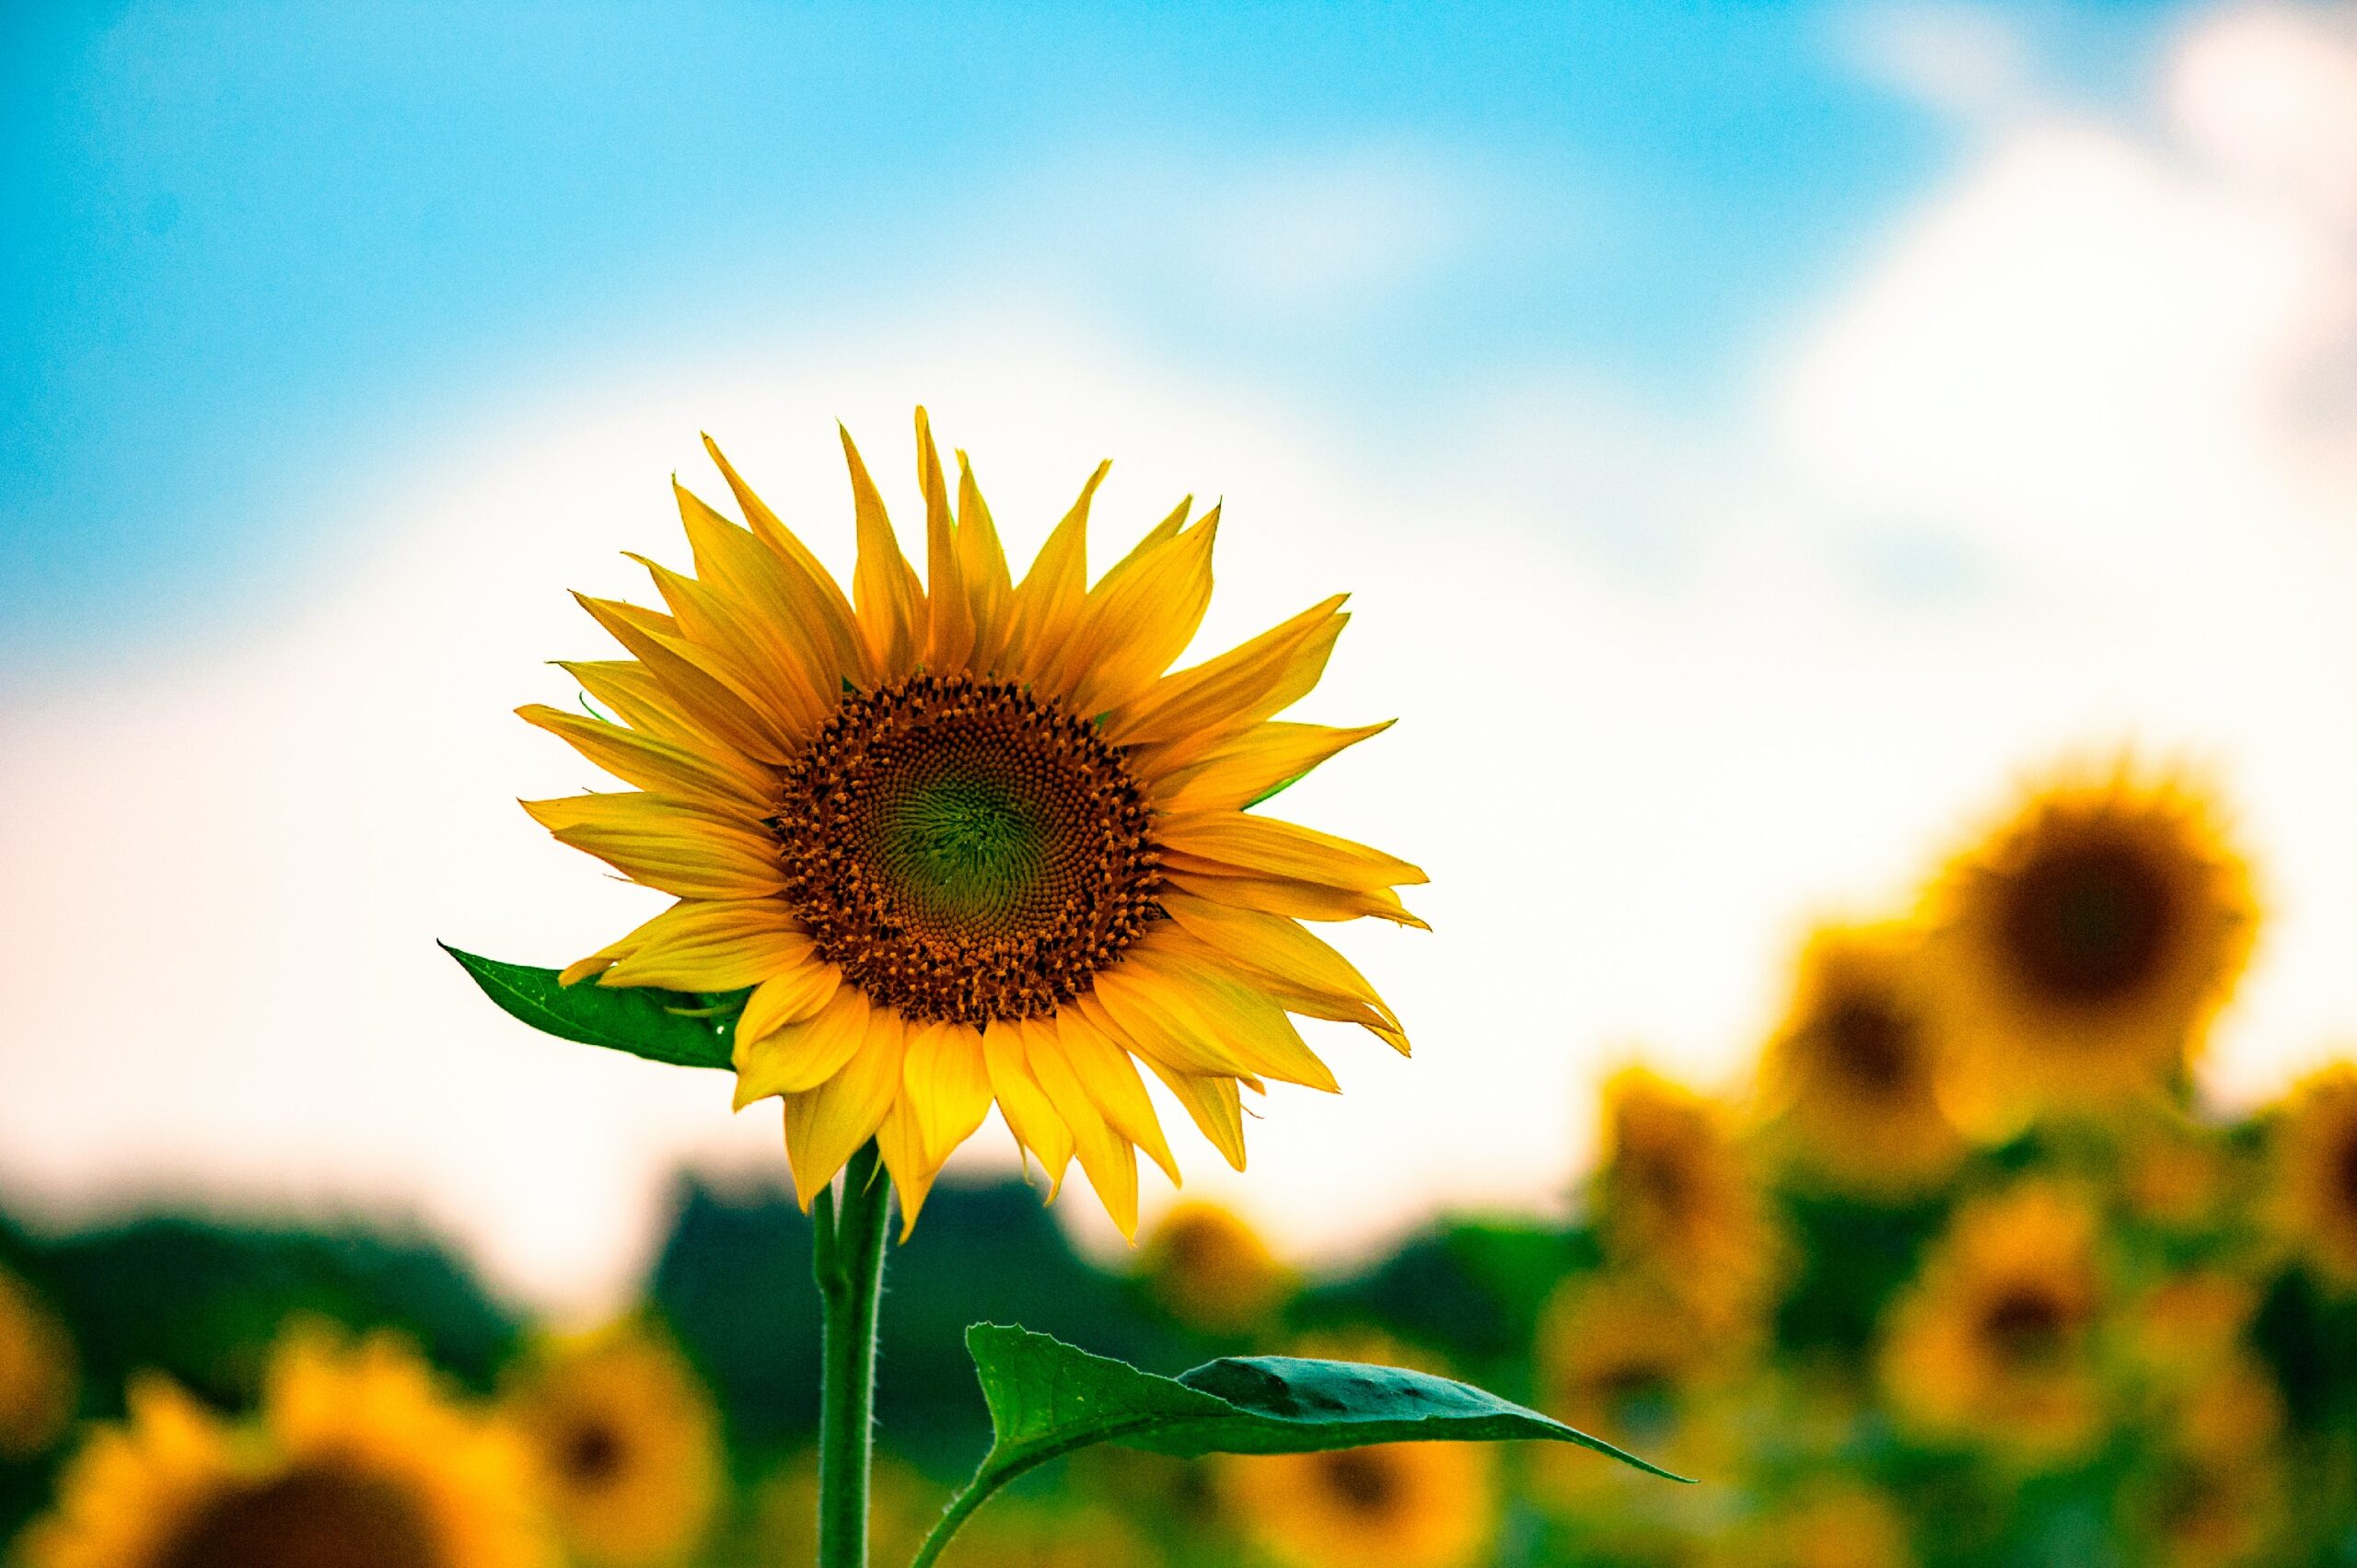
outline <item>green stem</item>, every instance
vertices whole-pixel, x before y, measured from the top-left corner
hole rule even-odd
[[[833,1190],[819,1194],[814,1204],[814,1273],[822,1306],[822,1374],[819,1444],[819,1568],[868,1568],[867,1531],[873,1440],[873,1389],[881,1278],[888,1237],[891,1194],[889,1180],[879,1168],[877,1149],[872,1142],[851,1159],[844,1177],[839,1205]]]

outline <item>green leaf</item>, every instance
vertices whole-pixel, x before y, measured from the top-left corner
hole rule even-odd
[[[1453,1380],[1397,1367],[1273,1356],[1219,1359],[1170,1379],[1016,1327],[980,1324],[966,1335],[993,1421],[994,1443],[973,1479],[953,1501],[911,1567],[932,1563],[956,1528],[990,1494],[1029,1469],[1083,1447],[1102,1442],[1190,1458],[1213,1453],[1273,1454],[1314,1452],[1408,1441],[1546,1440],[1578,1444],[1657,1476],[1682,1481],[1683,1478],[1550,1418]]]
[[[559,970],[504,962],[468,953],[440,943],[493,1001],[513,1016],[546,1033],[676,1065],[731,1069],[735,1022],[745,993],[702,994],[646,987],[606,987],[588,981],[570,987],[560,984]]]

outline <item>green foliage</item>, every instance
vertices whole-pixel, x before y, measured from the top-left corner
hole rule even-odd
[[[714,994],[682,993],[650,987],[607,987],[586,981],[570,986],[561,984],[558,970],[510,963],[468,953],[440,943],[500,1008],[529,1026],[560,1038],[615,1050],[672,1065],[731,1069],[735,1021],[747,993]]]

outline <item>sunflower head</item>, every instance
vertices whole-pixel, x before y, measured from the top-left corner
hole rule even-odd
[[[2165,1452],[2139,1468],[2118,1491],[2114,1515],[2121,1536],[2138,1546],[2139,1559],[2161,1568],[2257,1568],[2291,1560],[2285,1553],[2293,1500],[2280,1461],[2270,1452],[2233,1454]]]
[[[962,453],[955,501],[921,410],[916,472],[925,514],[924,576],[901,553],[877,488],[845,435],[859,559],[849,595],[713,448],[746,527],[679,491],[694,572],[648,565],[665,610],[583,599],[629,657],[565,666],[613,722],[538,706],[521,710],[633,789],[527,804],[555,835],[678,902],[565,972],[566,982],[748,993],[734,1026],[738,1103],[782,1098],[789,1160],[804,1203],[875,1137],[911,1225],[933,1179],[993,1105],[1055,1187],[1075,1158],[1125,1234],[1135,1229],[1137,1151],[1178,1175],[1138,1067],[1154,1072],[1231,1165],[1244,1164],[1242,1094],[1278,1081],[1333,1090],[1333,1075],[1301,1039],[1294,1016],[1359,1024],[1404,1051],[1399,1021],[1353,966],[1300,923],[1369,917],[1416,925],[1394,889],[1424,879],[1414,866],[1366,847],[1247,809],[1382,726],[1342,730],[1276,718],[1315,685],[1346,617],[1332,598],[1238,647],[1174,673],[1208,606],[1218,508],[1196,520],[1185,501],[1092,584],[1086,540],[1101,465],[1018,584]]]
[[[574,1557],[591,1568],[663,1568],[689,1558],[704,1539],[720,1503],[725,1477],[718,1414],[709,1395],[670,1337],[644,1319],[627,1318],[593,1334],[548,1341],[525,1361],[507,1390],[504,1407],[529,1447],[552,1518]]]
[[[75,1406],[79,1386],[74,1346],[62,1322],[18,1276],[0,1266],[0,1461],[25,1459],[48,1449],[63,1434]]]
[[[97,1433],[61,1477],[54,1511],[29,1529],[20,1547],[32,1568],[554,1568],[551,1546],[534,1509],[522,1450],[500,1425],[450,1400],[429,1368],[405,1342],[381,1335],[353,1343],[308,1329],[285,1340],[272,1357],[259,1422],[237,1426],[214,1416],[168,1382],[153,1376],[133,1385],[127,1423]]]
[[[1228,1333],[1264,1323],[1291,1289],[1292,1275],[1257,1230],[1235,1211],[1216,1202],[1191,1201],[1174,1205],[1155,1225],[1145,1245],[1142,1261],[1144,1277],[1156,1302],[1177,1320],[1203,1333]]]
[[[2096,1339],[2107,1303],[2097,1215],[2083,1193],[2034,1179],[1965,1205],[1910,1289],[1892,1306],[1879,1361],[1885,1390],[1895,1413],[1928,1438],[1975,1442],[2041,1460],[2074,1457],[2098,1435],[2103,1412],[2096,1376]]]
[[[1598,1227],[1608,1256],[1626,1270],[1645,1274],[1723,1333],[1749,1324],[1767,1298],[1782,1266],[1782,1238],[1770,1216],[1758,1175],[1725,1108],[1638,1066],[1615,1074],[1603,1096],[1603,1158],[1595,1181]]]
[[[1802,951],[1788,1016],[1770,1041],[1762,1064],[1763,1090],[1778,1144],[1790,1160],[1820,1179],[1840,1188],[1892,1195],[1920,1191],[1946,1178],[1962,1157],[1964,1144],[1938,1096],[1941,1044],[1938,1016],[1924,979],[1921,935],[1910,923],[1828,927],[1817,933]]]
[[[2336,1062],[2298,1084],[2272,1124],[2269,1143],[2268,1214],[2274,1230],[2316,1278],[2339,1293],[2357,1292],[2357,1066]]]
[[[1749,1367],[1754,1344],[1746,1337],[1731,1341],[1650,1275],[1608,1271],[1572,1277],[1558,1287],[1541,1314],[1533,1353],[1541,1410],[1560,1420],[1690,1474],[1714,1474],[1726,1458],[1721,1412],[1724,1395]],[[1597,1465],[1578,1450],[1545,1446],[1530,1455],[1535,1478],[1559,1503],[1617,1511],[1655,1502],[1679,1508],[1688,1493],[1673,1497],[1631,1484],[1619,1467]]]
[[[1956,1098],[1977,1120],[1996,1121],[2045,1106],[2111,1106],[2176,1087],[2247,959],[2258,916],[2247,867],[2226,843],[2208,798],[2180,781],[2142,782],[2126,765],[2093,781],[2068,776],[2035,792],[1999,830],[1953,861],[1933,889],[1934,974],[1959,1034]]]
[[[1911,1568],[1918,1562],[1905,1514],[1887,1493],[1855,1481],[1829,1479],[1802,1484],[1794,1493],[1736,1532],[1724,1553],[1711,1560],[1750,1568]]]

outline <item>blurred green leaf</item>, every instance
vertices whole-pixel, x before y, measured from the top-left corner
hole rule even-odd
[[[558,970],[510,963],[470,954],[443,942],[442,946],[469,973],[490,998],[510,1015],[542,1032],[671,1064],[731,1069],[735,1018],[741,1010],[743,993],[710,995],[644,987],[606,987],[589,981],[567,987],[560,982]]]

